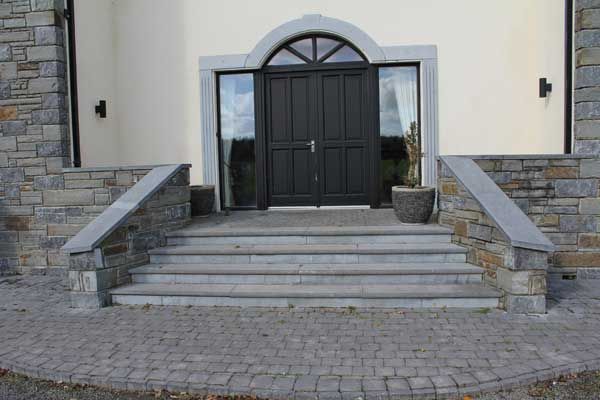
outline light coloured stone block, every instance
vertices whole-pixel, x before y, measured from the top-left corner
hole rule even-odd
[[[25,15],[27,26],[33,27],[34,26],[47,26],[56,24],[56,13],[53,11],[41,11],[37,12],[30,12]]]
[[[93,205],[94,201],[94,195],[92,190],[76,189],[74,190],[49,190],[44,192],[44,204],[48,206],[68,206],[73,205],[77,206],[86,205]]]
[[[1,63],[0,64],[0,80],[10,80],[17,79],[17,63],[15,62],[3,62]]]
[[[510,313],[519,314],[542,314],[546,312],[546,299],[545,295],[529,296],[506,294],[504,300],[506,310]]]
[[[600,215],[600,198],[585,198],[580,200],[579,211],[581,214]]]

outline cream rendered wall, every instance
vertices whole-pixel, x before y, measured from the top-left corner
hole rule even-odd
[[[439,66],[439,102],[440,150],[442,154],[562,153],[563,139],[563,0],[374,0],[368,3],[344,0],[262,0],[252,1],[230,0],[211,1],[189,0],[114,0],[112,6],[106,6],[107,0],[88,0],[78,3],[78,52],[81,108],[95,102],[104,88],[112,109],[113,128],[116,135],[118,152],[108,146],[95,147],[109,126],[85,111],[81,116],[85,166],[94,163],[111,164],[116,153],[120,164],[193,162],[193,182],[202,182],[198,56],[205,55],[248,53],[263,36],[280,24],[307,14],[318,13],[353,23],[370,35],[379,45],[434,44],[438,46]],[[537,98],[538,77],[547,77],[554,85],[554,91],[547,100]],[[100,30],[109,38],[114,35],[114,49],[104,46],[93,48]],[[98,64],[82,61],[86,47],[88,54],[102,61]],[[81,14],[95,14],[100,8],[103,12],[83,24]],[[114,92],[109,92],[110,82],[117,82]],[[84,85],[85,78],[93,81]],[[112,16],[104,13],[110,8]]]
[[[85,167],[119,164],[119,134],[116,105],[117,94],[116,89],[116,32],[114,23],[115,9],[115,0],[87,1],[75,2],[76,22],[75,30],[76,34],[76,49],[78,82],[79,120],[82,162]],[[95,116],[94,107],[100,99],[107,100],[107,119],[102,119]]]

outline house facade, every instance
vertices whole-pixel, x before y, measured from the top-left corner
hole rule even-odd
[[[392,186],[408,184],[408,135],[418,137],[420,184],[437,187],[439,213],[435,220],[451,241],[466,262],[483,269],[486,283],[501,290],[503,308],[538,312],[545,309],[546,271],[565,277],[596,277],[600,268],[600,165],[599,92],[600,4],[594,1],[533,0],[376,2],[370,7],[343,1],[242,3],[221,1],[208,7],[195,1],[99,0],[90,1],[4,0],[0,3],[0,98],[0,272],[69,274],[72,291],[81,297],[74,304],[100,306],[110,303],[110,290],[131,280],[129,271],[153,259],[169,259],[180,250],[155,250],[167,244],[168,231],[189,223],[189,185],[215,185],[215,210],[390,208]],[[194,240],[175,234],[172,243]]]
[[[176,2],[94,1],[75,5],[80,147],[82,167],[185,162],[193,163],[192,184],[217,184],[218,207],[264,209],[275,206],[380,205],[389,203],[390,185],[401,183],[406,156],[401,139],[414,121],[422,134],[423,178],[426,185],[435,183],[435,156],[442,154],[528,154],[561,153],[565,151],[565,1],[499,1],[484,5],[462,0],[450,2],[395,2],[385,5],[387,13],[346,2],[272,2],[256,5],[223,2],[208,9],[193,1]],[[546,78],[554,87],[549,97],[538,98],[538,78]],[[98,118],[93,109],[99,100],[107,100],[107,118]],[[360,97],[359,102],[344,104]]]

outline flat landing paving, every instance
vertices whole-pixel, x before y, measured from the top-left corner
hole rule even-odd
[[[497,390],[531,383],[567,373],[600,368],[600,285],[598,281],[564,281],[550,286],[548,314],[541,316],[515,316],[493,309],[466,310],[354,309],[268,309],[225,307],[119,306],[95,310],[70,309],[67,289],[57,277],[0,277],[0,367],[49,379],[133,389],[167,388],[176,391],[223,393],[250,393],[269,398],[367,399],[372,398],[439,398],[443,395]]]
[[[280,228],[284,229],[295,228],[327,227],[331,228],[336,227],[340,228],[349,227],[390,227],[402,230],[427,230],[432,228],[443,229],[434,225],[404,225],[399,222],[392,209],[315,209],[311,210],[287,210],[283,211],[277,210],[260,211],[256,210],[240,211],[233,211],[227,216],[223,214],[213,214],[208,217],[198,217],[193,219],[192,224],[181,231],[206,229],[227,230],[263,228]]]

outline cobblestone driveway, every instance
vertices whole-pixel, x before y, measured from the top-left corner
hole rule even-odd
[[[133,389],[167,388],[171,390],[220,393],[252,393],[263,397],[328,398],[430,398],[506,388],[550,378],[558,374],[589,369],[600,369],[600,281],[563,282],[552,286],[548,316],[510,316],[498,310],[449,310],[427,311],[400,310],[252,309],[193,307],[111,307],[95,311],[69,309],[66,289],[56,277],[11,277],[0,279],[0,367],[44,378]]]

